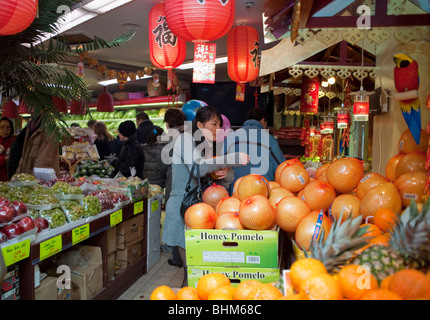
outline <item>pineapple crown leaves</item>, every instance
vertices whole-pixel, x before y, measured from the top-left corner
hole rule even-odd
[[[430,262],[430,199],[423,205],[421,213],[419,211],[415,200],[412,200],[410,205],[406,208],[391,230],[390,231],[391,240],[390,245],[400,252],[405,258],[418,259],[422,259]]]
[[[354,251],[363,247],[372,237],[362,237],[367,232],[368,226],[360,227],[362,222],[363,216],[359,216],[353,219],[351,213],[344,222],[342,222],[343,210],[342,211],[339,218],[335,219],[325,240],[324,230],[322,230],[321,235],[318,239],[311,242],[310,253],[305,252],[305,256],[321,260],[330,272],[336,265],[341,265],[350,260],[354,256]]]

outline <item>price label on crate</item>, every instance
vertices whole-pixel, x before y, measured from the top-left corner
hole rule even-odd
[[[112,227],[122,222],[123,220],[123,218],[122,209],[119,210],[115,212],[110,215],[110,226]]]
[[[160,201],[156,200],[152,202],[151,207],[151,213],[157,210],[158,210],[159,206],[159,202]]]
[[[90,232],[90,228],[89,223],[86,224],[81,226],[73,229],[72,232],[72,241],[73,245],[74,245],[84,240],[89,238]]]
[[[143,212],[143,201],[139,201],[139,202],[134,203],[134,215],[135,215],[139,213]]]
[[[40,243],[40,261],[41,261],[61,251],[62,249],[62,236],[61,234],[57,236],[45,241]]]
[[[30,251],[30,239],[25,240],[2,248],[2,252],[6,266],[9,266],[28,257],[29,257]]]

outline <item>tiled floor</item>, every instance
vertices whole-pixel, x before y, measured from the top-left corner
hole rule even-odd
[[[184,271],[183,268],[179,268],[175,266],[170,266],[166,261],[173,256],[171,253],[162,251],[160,261],[150,269],[148,273],[139,278],[133,285],[118,298],[118,300],[149,300],[152,291],[157,287],[161,285],[166,285],[173,288],[178,288],[182,285]]]

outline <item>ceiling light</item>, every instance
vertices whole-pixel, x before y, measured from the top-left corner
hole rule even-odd
[[[94,0],[83,6],[81,7],[89,11],[94,12],[98,14],[102,14],[112,10],[127,3],[133,1],[131,0]]]
[[[193,69],[194,63],[195,62],[188,62],[184,63],[175,69],[183,70],[192,69]],[[215,64],[219,64],[226,63],[228,62],[228,58],[226,57],[215,58]]]
[[[329,83],[328,81],[322,81],[321,86],[324,87],[328,87]]]
[[[328,82],[331,86],[332,85],[336,82],[336,78],[333,76],[329,78],[328,77]]]
[[[112,80],[107,80],[98,82],[99,85],[106,86],[113,84],[117,84],[118,83],[117,79],[110,79]],[[152,76],[144,75],[145,76],[136,79],[136,81],[139,80],[150,78],[152,78]],[[129,78],[128,76],[127,81],[131,81],[130,76]]]

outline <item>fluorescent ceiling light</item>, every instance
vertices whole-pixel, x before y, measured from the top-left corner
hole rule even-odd
[[[184,70],[189,69],[193,69],[194,63],[195,62],[187,62],[189,63],[184,63],[175,69]],[[226,63],[228,62],[228,58],[226,57],[215,58],[215,64],[219,64]]]
[[[105,13],[116,8],[129,2],[133,0],[95,0],[81,7],[92,12],[99,14]]]
[[[110,79],[112,80],[107,80],[98,82],[98,84],[102,85],[103,86],[107,86],[112,84],[116,84],[118,83],[117,79]],[[150,78],[152,78],[152,76],[144,75],[145,76],[136,79],[135,81]],[[131,81],[130,76],[129,78],[128,76],[127,81]]]

